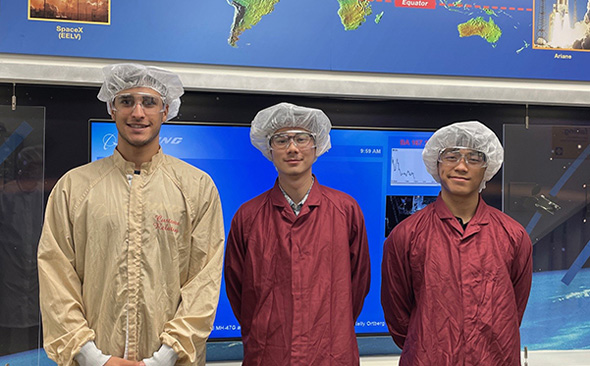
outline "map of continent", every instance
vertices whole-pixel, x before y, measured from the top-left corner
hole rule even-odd
[[[460,37],[479,36],[483,38],[488,42],[494,44],[497,42],[502,34],[502,32],[498,25],[497,26],[491,17],[487,22],[483,17],[477,17],[470,20],[464,23],[458,25],[458,29]]]
[[[228,0],[228,3],[235,8],[234,17],[228,42],[231,46],[236,47],[240,36],[247,30],[259,23],[263,16],[273,12],[275,5],[281,0]],[[367,16],[372,15],[372,9],[368,0],[337,0],[340,6],[338,13],[345,30],[354,30],[364,23]]]
[[[364,22],[366,17],[372,14],[372,9],[368,0],[338,0],[340,7],[338,14],[345,29],[346,30],[355,30]]]
[[[228,43],[235,48],[240,36],[245,30],[250,29],[260,21],[263,16],[271,13],[274,9],[274,5],[280,1],[278,0],[228,0],[231,5],[235,8],[234,18]]]

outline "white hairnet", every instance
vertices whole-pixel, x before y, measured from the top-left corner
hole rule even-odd
[[[438,172],[438,157],[441,150],[452,147],[463,147],[473,149],[485,153],[488,164],[479,191],[485,189],[485,183],[491,179],[499,170],[503,161],[503,148],[498,138],[493,131],[478,121],[471,121],[467,122],[459,122],[443,127],[436,131],[428,141],[425,146],[422,154],[423,160],[427,170],[436,181],[440,183],[440,178]]]
[[[302,128],[315,134],[316,154],[317,158],[331,148],[330,138],[331,122],[324,112],[318,109],[303,107],[287,103],[281,103],[262,110],[258,112],[251,124],[250,137],[252,143],[268,159],[272,161],[269,143],[269,137],[276,131],[282,128],[289,127],[297,127]]]
[[[123,63],[110,65],[103,68],[104,82],[97,96],[99,100],[107,103],[107,110],[111,115],[111,103],[116,95],[121,91],[133,88],[142,87],[150,88],[159,93],[164,99],[165,104],[169,105],[169,109],[166,121],[174,118],[178,113],[181,104],[180,97],[184,92],[182,83],[177,75],[167,70],[151,66],[146,66],[139,64]]]

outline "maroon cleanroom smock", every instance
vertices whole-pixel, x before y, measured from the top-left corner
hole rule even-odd
[[[382,266],[382,305],[389,330],[395,342],[403,350],[399,365],[458,366],[462,365],[493,366],[520,366],[520,340],[519,329],[530,291],[532,276],[532,245],[529,236],[521,225],[502,212],[489,206],[480,198],[477,211],[464,230],[439,196],[437,201],[411,216],[395,227],[385,242]]]
[[[363,215],[356,201],[345,193],[320,185],[316,179],[301,212],[296,216],[276,182],[272,189],[243,204],[233,218],[227,244],[225,263],[225,278],[228,297],[241,328],[244,350],[244,365],[276,366],[359,365],[359,356],[354,327],[355,320],[359,315],[370,285],[370,266],[368,244]]]

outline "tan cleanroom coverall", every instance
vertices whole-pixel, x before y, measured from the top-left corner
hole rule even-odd
[[[125,161],[116,150],[114,155],[72,170],[60,179],[50,195],[38,253],[41,305],[44,335],[44,347],[49,357],[61,365],[76,365],[74,357],[86,342],[93,340],[104,354],[136,360],[148,358],[165,343],[180,355],[176,365],[205,365],[205,342],[212,328],[219,296],[223,255],[224,230],[220,201],[216,187],[208,175],[184,162],[160,152],[149,162],[142,165],[140,174],[134,174],[134,163]]]

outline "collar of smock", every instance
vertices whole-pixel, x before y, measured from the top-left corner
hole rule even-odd
[[[116,166],[126,174],[133,174],[135,171],[135,164],[124,159],[123,157],[117,149],[115,149],[113,154],[113,158]],[[141,165],[141,174],[145,174],[149,175],[160,165],[163,160],[163,153],[161,147],[156,154],[152,158],[149,162],[146,162]]]
[[[322,194],[321,192],[321,188],[315,175],[313,175],[313,182],[306,201],[305,201],[304,205],[306,204],[309,206],[319,206],[321,199]],[[273,204],[273,205],[283,207],[290,207],[289,203],[284,196],[281,188],[279,185],[278,177],[270,193],[270,198]]]
[[[489,218],[486,213],[488,209],[487,205],[479,194],[479,200],[475,215],[474,214],[473,218],[468,222],[474,224],[488,224]],[[440,192],[434,204],[434,207],[437,214],[441,219],[451,219],[456,220],[455,216],[452,213],[446,205],[442,198],[441,194]]]

